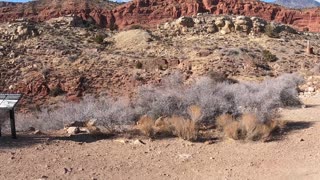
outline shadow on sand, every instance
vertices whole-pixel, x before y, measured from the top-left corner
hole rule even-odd
[[[42,134],[43,135],[31,135],[27,133],[21,133],[17,134],[17,139],[12,139],[10,135],[5,135],[1,137],[0,138],[0,150],[7,149],[20,148],[27,147],[39,144],[46,144],[48,145],[54,141],[69,141],[86,143],[90,143],[98,141],[104,139],[109,139],[113,137],[112,135],[101,134],[97,135],[84,134],[80,134],[68,136],[58,136]]]
[[[3,149],[20,148],[30,146],[37,144],[41,144],[47,142],[49,138],[48,136],[44,135],[31,135],[18,133],[17,135],[17,139],[13,139],[12,140],[11,135],[4,135],[0,137],[0,150]]]
[[[0,137],[0,151],[7,149],[20,148],[32,146],[38,144],[49,144],[55,141],[70,141],[82,143],[92,143],[100,140],[107,139],[113,139],[119,136],[107,134],[100,134],[96,135],[86,134],[80,134],[68,136],[64,136],[44,135],[46,134],[40,135],[31,135],[27,133],[17,133],[18,139],[12,139],[10,135],[7,135]],[[282,140],[291,133],[301,130],[310,128],[315,122],[296,121],[288,121],[282,128],[278,128],[273,131],[269,139],[264,142],[280,141]],[[218,138],[212,138],[204,137],[199,139],[198,138],[198,142],[202,143],[209,140],[216,143],[222,140]],[[161,139],[166,139],[164,138],[158,138]]]
[[[278,141],[282,140],[291,133],[292,133],[295,131],[297,131],[310,128],[311,127],[312,127],[315,122],[297,121],[287,121],[284,126],[285,127],[278,128],[274,130],[271,134],[271,136],[266,142]]]
[[[114,137],[116,135],[106,134],[100,134],[96,135],[88,134],[77,134],[77,135],[54,137],[52,137],[48,140],[51,141],[57,140],[64,141],[72,141],[76,142],[91,143],[101,140],[106,139],[110,139]]]

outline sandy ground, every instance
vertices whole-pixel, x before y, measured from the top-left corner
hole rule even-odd
[[[0,137],[0,179],[84,179],[96,179],[100,180],[111,179],[184,179],[252,179],[256,180],[263,179],[309,179],[320,179],[320,95],[308,98],[303,98],[308,107],[303,109],[284,110],[282,119],[292,121],[281,136],[270,142],[245,142],[226,140],[209,145],[202,143],[192,143],[178,139],[170,139],[151,141],[143,139],[144,144],[131,142],[125,143],[118,139],[97,139],[92,137],[80,136],[71,138],[20,134],[19,139],[13,140],[9,137]]]

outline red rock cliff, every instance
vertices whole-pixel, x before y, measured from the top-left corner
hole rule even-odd
[[[307,28],[311,31],[315,31],[319,32],[320,28],[319,22],[320,8],[301,10],[295,10],[287,9],[281,6],[276,5],[253,0],[137,0],[118,6],[114,3],[106,2],[98,3],[94,1],[84,0],[80,1],[72,0],[55,0],[51,1],[47,0],[41,0],[24,4],[14,4],[10,3],[0,4],[0,22],[11,20],[22,17],[29,18],[34,20],[41,21],[55,17],[68,14],[76,14],[86,20],[93,20],[99,25],[103,27],[114,27],[116,25],[121,29],[134,24],[138,24],[146,26],[154,26],[159,23],[167,21],[181,16],[192,15],[199,13],[208,12],[214,14],[231,14],[262,17],[267,20],[272,20],[292,25],[300,30]]]

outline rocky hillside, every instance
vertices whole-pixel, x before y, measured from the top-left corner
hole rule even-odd
[[[120,4],[111,1],[105,0],[39,0],[37,1],[33,1],[26,3],[4,3],[6,2],[0,4],[0,22],[10,21],[21,18],[30,19],[36,21],[42,21],[57,17],[64,15],[74,14],[89,22],[92,22],[101,26],[107,26],[107,24],[114,24],[113,16],[110,11]]]
[[[63,100],[76,101],[85,95],[128,95],[132,97],[139,86],[146,84],[155,84],[160,82],[164,77],[177,70],[183,73],[187,81],[202,75],[220,75],[238,79],[262,79],[267,76],[276,76],[284,73],[297,72],[308,75],[317,75],[320,71],[318,53],[320,38],[314,34],[297,34],[288,26],[269,24],[263,19],[240,16],[220,16],[204,14],[199,14],[194,17],[182,17],[174,21],[158,25],[157,29],[147,31],[140,29],[119,32],[117,33],[89,27],[74,26],[79,19],[71,16],[51,19],[43,23],[35,23],[24,21],[0,24],[0,92],[21,92],[25,94],[22,104],[33,106],[54,104]],[[319,80],[311,78],[310,83],[302,91],[313,93],[320,88]],[[272,26],[278,38],[271,38],[264,33],[267,26]],[[313,52],[306,55],[307,41],[310,40]]]
[[[103,27],[114,28],[118,28],[122,29],[136,24],[153,27],[157,24],[175,19],[181,16],[186,16],[195,15],[199,13],[224,14],[232,14],[261,17],[269,21],[274,21],[289,24],[301,30],[319,31],[319,9],[311,9],[302,11],[298,10],[292,10],[276,5],[262,2],[255,0],[240,1],[236,0],[195,0],[191,1],[187,0],[134,0],[125,4],[117,6],[117,4],[106,1],[70,0],[56,0],[52,1],[44,0],[37,1],[24,4],[9,4],[0,6],[0,21],[4,22],[18,18],[26,18],[41,21],[67,14],[74,14],[87,21],[95,23]]]
[[[320,3],[314,0],[276,0],[275,3],[286,7],[299,9],[303,8],[307,8],[316,7],[320,6]]]

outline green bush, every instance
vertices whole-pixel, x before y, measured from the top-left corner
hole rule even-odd
[[[49,95],[53,97],[55,97],[61,95],[65,93],[62,89],[60,85],[56,86],[55,88],[51,89]]]
[[[275,30],[274,26],[273,26],[270,24],[268,24],[265,28],[265,33],[268,37],[275,38],[279,38],[279,33]]]
[[[138,69],[142,69],[143,65],[140,61],[137,61],[135,65],[136,68]]]
[[[267,50],[264,50],[262,51],[263,59],[264,60],[268,62],[274,62],[278,60],[276,59],[278,59],[276,55],[272,54],[271,52]]]
[[[104,36],[99,34],[100,35],[96,35],[93,40],[95,40],[93,41],[99,44],[103,44],[104,40]]]
[[[140,25],[135,24],[135,25],[130,26],[129,30],[130,29],[132,30],[135,29],[144,29],[144,27]]]

